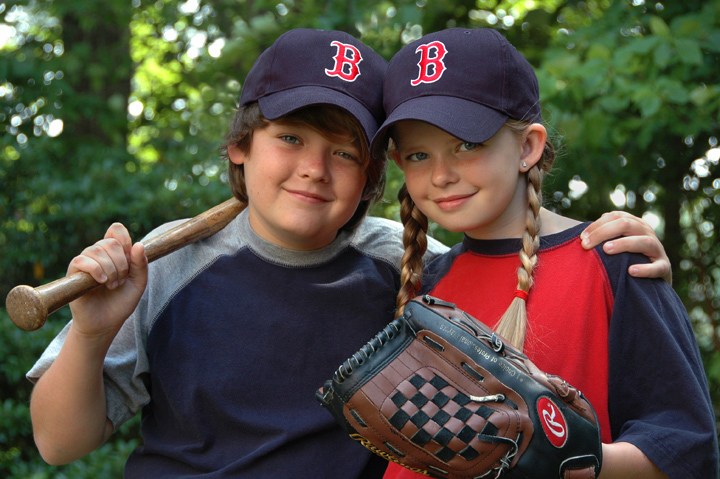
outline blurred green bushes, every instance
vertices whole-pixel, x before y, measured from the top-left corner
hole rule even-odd
[[[26,332],[19,329],[13,324],[4,308],[0,310],[0,349],[3,359],[0,377],[0,477],[7,479],[112,479],[122,477],[122,470],[127,457],[140,441],[138,416],[121,427],[104,446],[84,458],[69,465],[56,467],[47,465],[40,456],[32,439],[32,426],[29,419],[29,405],[32,383],[25,378],[25,374],[35,362],[47,345],[69,319],[68,308],[54,314],[42,329],[34,332]]]

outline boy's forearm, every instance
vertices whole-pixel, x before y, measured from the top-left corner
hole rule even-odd
[[[44,460],[51,464],[66,464],[82,457],[101,446],[112,432],[112,426],[107,417],[105,391],[103,381],[103,362],[112,338],[88,338],[81,335],[71,326],[62,349],[53,364],[39,380],[33,391],[30,407],[35,442]]]
[[[635,445],[628,443],[619,442],[611,444],[603,444],[603,462],[599,479],[623,479],[631,477],[634,479],[668,479],[668,476],[658,469]]]

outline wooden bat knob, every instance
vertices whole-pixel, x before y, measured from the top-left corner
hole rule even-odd
[[[17,327],[26,331],[34,331],[41,328],[44,324],[49,313],[43,299],[42,295],[33,288],[25,285],[21,285],[12,289],[8,295],[6,301],[7,310],[10,317]]]

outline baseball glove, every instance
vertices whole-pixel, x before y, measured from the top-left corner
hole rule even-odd
[[[341,366],[315,395],[353,439],[382,457],[424,475],[437,478],[552,479],[596,478],[601,468],[601,442],[597,417],[589,401],[577,390],[558,377],[541,372],[526,356],[511,348],[504,339],[482,323],[451,304],[426,295],[407,304],[403,315],[393,321]]]

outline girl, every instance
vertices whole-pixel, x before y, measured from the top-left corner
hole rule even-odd
[[[388,117],[373,141],[374,152],[387,148],[388,138],[393,140],[392,156],[405,174],[406,184],[400,192],[406,251],[403,261],[402,289],[398,297],[399,310],[416,294],[427,293],[451,302],[494,328],[526,353],[540,369],[562,377],[589,397],[599,416],[604,444],[601,478],[718,478],[718,449],[712,406],[696,340],[681,301],[665,281],[631,278],[626,273],[628,265],[638,259],[629,254],[607,256],[599,246],[592,255],[582,256],[581,236],[585,225],[542,208],[542,178],[551,168],[555,155],[542,123],[537,79],[531,65],[497,32],[491,29],[451,29],[428,35],[406,46],[392,59],[385,80],[384,104]],[[426,267],[423,276],[421,256],[425,249],[428,218],[449,230],[465,232],[464,241]],[[416,474],[390,463],[386,478],[407,478]],[[683,379],[668,390],[666,383],[672,377]]]

